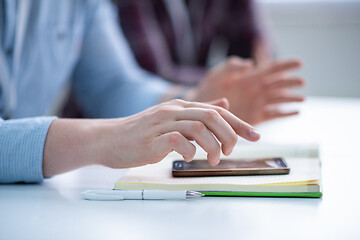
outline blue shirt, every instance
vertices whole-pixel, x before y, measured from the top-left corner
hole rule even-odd
[[[14,39],[12,52],[5,48],[6,43],[2,42],[0,49],[0,118],[0,162],[0,182],[37,182],[43,180],[42,165],[44,145],[48,129],[54,117],[43,117],[55,104],[59,96],[67,85],[72,84],[76,100],[87,117],[103,118],[128,116],[154,105],[167,90],[169,85],[160,79],[140,69],[137,64],[121,31],[118,26],[115,12],[109,2],[105,0],[49,0],[27,1],[18,0],[16,4],[8,4],[14,0],[5,0],[5,11],[0,11],[0,17],[3,21],[0,27],[0,35],[8,39]],[[9,116],[11,120],[2,120]]]

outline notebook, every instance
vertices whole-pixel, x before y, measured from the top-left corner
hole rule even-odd
[[[252,145],[250,151],[248,146],[238,147],[230,157],[222,157],[224,158],[233,158],[256,157],[257,152],[258,157],[275,157],[275,155],[283,157],[291,169],[289,174],[283,175],[264,175],[246,176],[202,177],[172,177],[172,161],[180,159],[176,154],[171,154],[164,160],[159,163],[136,168],[130,170],[121,178],[115,184],[114,189],[137,190],[192,190],[201,192],[207,196],[252,196],[275,197],[313,197],[318,198],[322,196],[321,185],[321,164],[317,148],[313,145],[304,147],[302,146],[302,151],[290,151],[288,147],[299,148],[298,146],[256,146]],[[287,153],[283,152],[283,155],[278,155],[274,152],[270,153],[270,149],[276,149],[280,152],[281,148],[286,149]],[[268,149],[266,156],[261,149]],[[197,154],[196,158],[202,158],[201,154]],[[248,152],[244,151],[247,147]],[[238,150],[242,148],[243,152]]]

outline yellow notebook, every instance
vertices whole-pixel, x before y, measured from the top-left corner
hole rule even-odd
[[[289,174],[283,175],[232,176],[216,177],[172,177],[172,162],[175,157],[169,157],[161,162],[156,164],[135,168],[130,170],[121,178],[115,184],[115,189],[138,190],[148,190],[152,189],[163,190],[192,190],[199,191],[208,196],[260,196],[283,197],[322,197],[321,189],[320,172],[321,168],[320,159],[315,156],[313,157],[298,157],[284,158],[291,170]],[[232,155],[231,158],[237,157]]]

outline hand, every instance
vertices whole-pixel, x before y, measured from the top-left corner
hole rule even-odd
[[[210,104],[188,102],[181,100],[174,100],[158,105],[136,115],[126,118],[121,121],[115,120],[108,125],[104,140],[102,140],[107,142],[107,148],[104,154],[103,164],[110,167],[117,168],[123,168],[134,167],[159,162],[172,151],[175,151],[182,155],[185,161],[191,161],[195,154],[197,148],[189,141],[194,140],[208,153],[207,157],[210,164],[214,166],[218,164],[220,160],[220,146],[216,139],[220,140],[222,152],[226,155],[230,154],[237,141],[237,134],[249,140],[254,141],[258,140],[260,136],[251,126],[239,119],[225,109],[229,105],[225,99],[221,99]]]
[[[197,148],[189,141],[194,140],[208,153],[207,157],[210,164],[214,166],[220,162],[220,150],[226,155],[230,154],[237,141],[237,135],[251,141],[257,141],[260,137],[255,129],[226,110],[228,103],[226,99],[221,99],[209,104],[174,100],[155,106],[135,115],[119,119],[97,120],[68,120],[60,119],[53,122],[50,128],[45,145],[43,169],[45,178],[89,164],[100,164],[114,168],[124,168],[135,167],[159,162],[171,152],[175,151],[182,155],[185,161],[192,161]],[[221,149],[219,144],[217,138],[221,144]]]
[[[230,57],[228,60],[212,69],[207,75],[202,83],[188,94],[186,99],[192,101],[208,101],[226,96],[230,103],[230,111],[243,120],[254,125],[271,119],[294,115],[299,113],[297,111],[283,112],[278,108],[281,103],[302,102],[305,98],[301,95],[297,95],[289,91],[290,88],[299,87],[304,85],[304,79],[297,77],[290,77],[286,75],[288,71],[299,68],[302,64],[296,60],[292,60],[273,62],[265,66],[258,67],[254,67],[252,62],[241,59],[237,57]]]

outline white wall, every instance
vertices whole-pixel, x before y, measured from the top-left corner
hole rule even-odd
[[[310,1],[292,0],[263,0],[259,2],[264,14],[265,22],[269,30],[277,50],[277,55],[279,58],[288,57],[300,57],[304,63],[304,68],[299,72],[307,81],[306,94],[314,96],[337,96],[360,97],[360,0],[349,1],[319,0]]]

